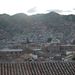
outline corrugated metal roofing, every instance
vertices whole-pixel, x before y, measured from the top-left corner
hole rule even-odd
[[[26,62],[24,63],[0,63],[0,75],[75,75],[75,62]]]
[[[19,52],[24,50],[21,49],[13,49],[3,48],[5,49],[0,49],[0,52]]]

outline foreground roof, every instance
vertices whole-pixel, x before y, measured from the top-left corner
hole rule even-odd
[[[75,75],[75,62],[26,62],[24,63],[0,63],[0,75]]]

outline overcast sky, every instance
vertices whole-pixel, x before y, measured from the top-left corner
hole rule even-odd
[[[75,14],[75,0],[0,0],[0,14],[5,13],[12,15],[18,13],[25,13],[29,15],[39,13],[46,13],[51,11],[55,11],[62,14]]]

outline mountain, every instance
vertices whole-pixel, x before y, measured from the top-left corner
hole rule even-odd
[[[27,37],[30,41],[31,40],[34,42],[46,42],[48,38],[58,39],[62,42],[64,42],[64,43],[68,41],[69,42],[73,39],[75,38],[75,15],[61,15],[57,13],[53,12],[49,12],[51,13],[44,14],[40,14],[29,16],[23,13],[19,13],[11,16],[7,14],[0,14],[0,46],[5,47],[2,45],[6,45],[9,40],[22,41],[26,39]]]

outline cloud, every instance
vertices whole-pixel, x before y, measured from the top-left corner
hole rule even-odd
[[[55,9],[51,9],[46,11],[49,12],[54,11],[59,13],[63,12],[63,10]]]
[[[31,8],[26,12],[30,13],[33,13],[37,12],[37,8],[35,7]]]
[[[75,11],[75,8],[72,9]]]
[[[63,10],[59,10],[57,9],[53,11],[60,13],[64,11]]]
[[[73,12],[70,10],[65,10],[67,11],[62,11],[65,12]]]
[[[59,13],[69,13],[73,11],[69,10],[63,10],[55,9],[51,9],[46,11],[49,12],[53,11]],[[75,10],[75,9],[74,8],[74,10]]]

